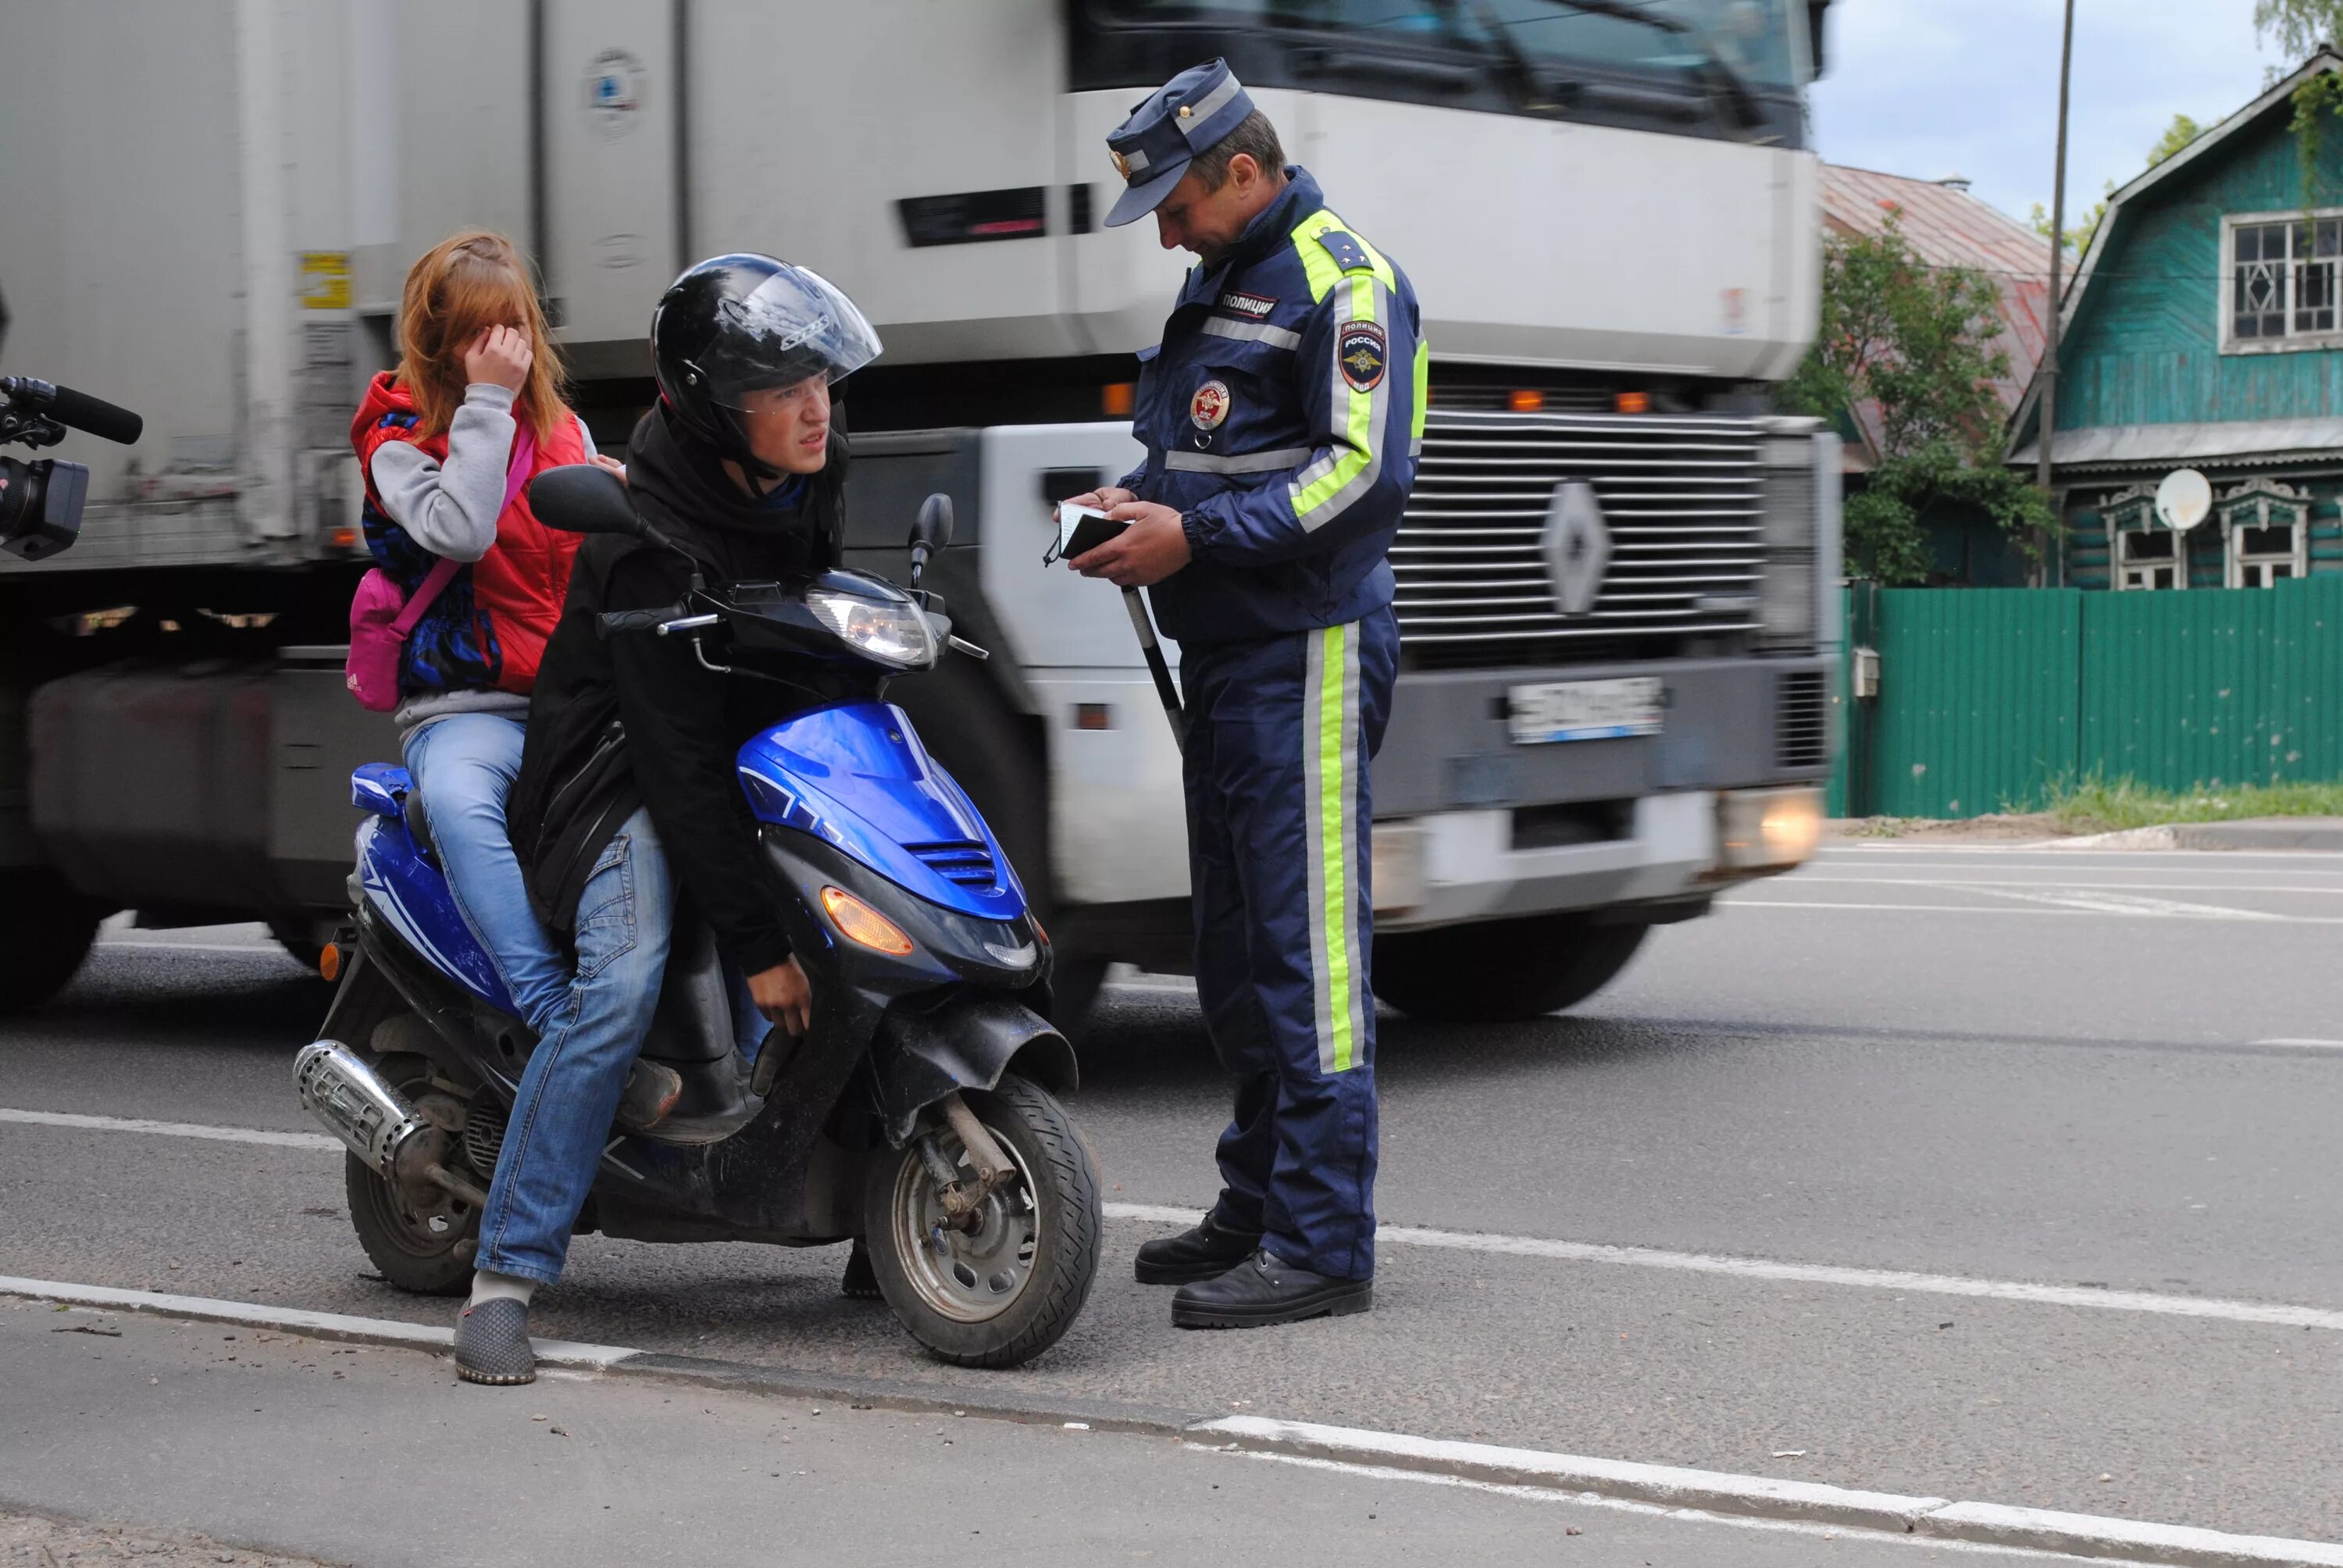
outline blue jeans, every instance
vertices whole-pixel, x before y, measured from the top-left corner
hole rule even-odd
[[[414,780],[455,902],[465,922],[494,963],[518,1013],[541,1034],[569,988],[569,970],[534,913],[507,828],[506,798],[521,764],[526,727],[514,718],[499,713],[459,713],[428,722],[409,734],[403,748],[405,763]]]
[[[575,938],[578,970],[548,1019],[523,1073],[482,1217],[476,1267],[548,1283],[558,1277],[575,1222],[612,1133],[613,1120],[631,1069],[655,1015],[669,948],[676,888],[647,810],[637,809],[599,857],[579,899]]]

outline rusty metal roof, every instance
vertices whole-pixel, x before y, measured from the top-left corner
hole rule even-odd
[[[1996,345],[2008,355],[2009,373],[1995,384],[2005,412],[2015,408],[2029,385],[2045,347],[2048,304],[2047,241],[2030,228],[1957,187],[1945,183],[1825,164],[1821,190],[1825,235],[1850,236],[1879,234],[1893,213],[1906,242],[1928,266],[1969,268],[1986,273],[1998,287],[2002,327]],[[1856,412],[1865,437],[1876,449],[1875,409]]]

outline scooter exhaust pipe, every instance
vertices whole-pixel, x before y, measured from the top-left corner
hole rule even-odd
[[[391,1181],[401,1148],[426,1125],[407,1100],[345,1044],[332,1040],[320,1040],[300,1050],[295,1063],[296,1084],[302,1104],[378,1176]]]

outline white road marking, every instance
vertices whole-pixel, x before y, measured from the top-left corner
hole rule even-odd
[[[298,1132],[5,1108],[0,1108],[0,1123],[17,1123],[158,1135],[338,1151],[344,1147],[337,1140],[321,1133]]]
[[[1376,1238],[1386,1244],[1725,1275],[1748,1279],[1976,1298],[2343,1332],[2343,1310],[2141,1292],[1675,1251],[1657,1249],[1383,1224]],[[324,1135],[0,1108],[0,1121],[101,1131],[216,1140],[339,1151],[340,1142]],[[1101,1211],[1110,1219],[1191,1225],[1202,1211],[1175,1206],[1107,1202]]]
[[[146,940],[102,940],[93,945],[97,951],[126,950],[239,956],[246,958],[272,958],[289,962],[297,962],[283,949],[272,946],[193,943]]]
[[[2343,881],[2331,885],[2239,884],[2207,882],[2083,882],[2062,879],[2055,885],[2060,890],[2087,890],[2134,892],[2258,893],[2294,895],[2343,896]],[[1923,887],[1934,889],[2030,889],[2039,885],[2035,881],[2001,878],[1977,878],[1843,877],[1799,872],[1785,880],[1799,886],[1829,884],[1870,887]]]
[[[90,1307],[156,1312],[171,1316],[277,1327],[332,1338],[353,1339],[443,1349],[452,1346],[452,1329],[398,1320],[384,1320],[240,1302],[0,1275],[0,1293]],[[605,1370],[645,1352],[634,1348],[532,1338],[531,1343],[539,1361],[551,1365]]]
[[[1382,1224],[1375,1232],[1378,1243],[1727,1275],[1750,1279],[1998,1300],[2343,1332],[2343,1311],[2301,1306],[1766,1260],[1638,1247]],[[1199,1209],[1110,1202],[1101,1206],[1107,1218],[1190,1225],[1197,1221]]]
[[[1740,1523],[1719,1514],[1785,1513],[1815,1532],[1835,1525],[1886,1533],[1935,1545],[1960,1542],[2092,1556],[2184,1563],[2343,1565],[2343,1544],[2228,1533],[2186,1526],[1838,1488],[1819,1483],[1605,1460],[1251,1416],[1233,1416],[1188,1429],[1196,1437],[1222,1436],[1282,1452],[1277,1457],[1312,1459],[1360,1473],[1411,1471],[1500,1489],[1548,1487],[1564,1495],[1589,1490],[1644,1504],[1658,1513]]]
[[[1819,1522],[1722,1513],[1694,1508],[1652,1503],[1586,1492],[1568,1492],[1549,1487],[1474,1480],[1463,1476],[1272,1452],[1185,1444],[1182,1452],[1215,1458],[1262,1462],[1365,1479],[1433,1485],[1527,1501],[1678,1522],[1835,1540],[1847,1536],[1848,1527]],[[2072,1563],[2072,1554],[1965,1541],[1919,1537],[1914,1533],[1865,1533],[1890,1542],[1941,1552]]]
[[[2343,918],[2287,915],[2223,910],[2207,906],[2205,913],[2188,912],[2188,905],[2165,910],[2109,903],[2104,906],[2071,903],[2059,907],[2015,907],[1990,904],[1959,905],[1750,899],[1728,895],[1719,900],[1721,908],[1754,908],[2014,916],[2023,915],[2080,918],[2097,915],[2115,915],[2127,918],[2230,920],[2241,918],[2273,923],[2317,926],[2343,925]],[[2144,904],[2163,900],[2139,900]]]
[[[2251,1041],[2254,1046],[2319,1049],[2343,1049],[2343,1040],[2308,1038],[2272,1038]]]
[[[2097,892],[2056,886],[2040,889],[2005,887],[1980,889],[1989,896],[2104,913],[2285,922],[2300,917],[2221,906],[2186,902],[2113,892]]]

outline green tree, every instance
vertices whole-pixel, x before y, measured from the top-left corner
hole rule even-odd
[[[2201,136],[2206,129],[2187,114],[2177,114],[2148,154],[2146,166],[2151,169],[2181,152]],[[2077,257],[2087,250],[2107,212],[2109,200],[2117,188],[2116,181],[2108,180],[2104,186],[2103,198],[2095,204],[2077,226],[2067,229],[2066,238],[2066,248]],[[2032,206],[2031,222],[2036,232],[2046,239],[2050,236],[2051,218],[2046,207],[2038,202]]]
[[[1815,347],[1783,391],[1785,406],[1836,422],[1867,405],[1876,405],[1881,449],[1874,470],[1842,507],[1850,572],[1892,585],[1925,582],[1930,566],[1921,524],[1933,513],[1982,515],[2020,540],[2051,521],[2046,501],[2030,483],[2006,467],[2002,411],[1992,383],[2009,373],[2006,354],[1993,346],[2000,326],[1997,287],[1982,271],[1928,266],[1912,250],[1893,211],[1879,234],[1832,238],[1826,245],[1819,324]]]
[[[2343,0],[2257,0],[2253,18],[2258,37],[2274,36],[2281,50],[2294,59],[2305,58],[2321,44],[2343,36]]]

